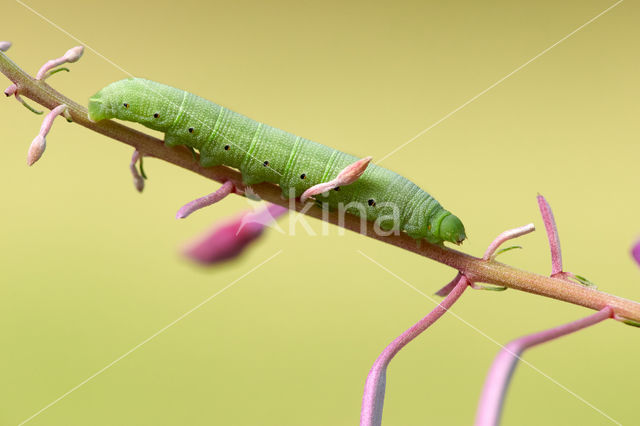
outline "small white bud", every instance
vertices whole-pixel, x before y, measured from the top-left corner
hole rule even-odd
[[[0,41],[0,51],[6,52],[12,45],[12,43],[8,41]]]

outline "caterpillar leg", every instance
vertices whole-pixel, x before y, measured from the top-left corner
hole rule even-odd
[[[180,208],[175,217],[179,219],[185,218],[194,212],[198,210],[213,204],[221,200],[234,191],[235,185],[230,181],[226,181],[217,191],[200,198],[194,200],[186,204]]]
[[[5,52],[12,46],[12,43],[9,41],[0,41],[0,51]]]
[[[372,157],[368,156],[353,163],[342,170],[335,179],[315,185],[305,191],[300,198],[303,203],[309,198],[315,195],[321,194],[337,187],[348,185],[358,180],[365,171],[372,159]]]

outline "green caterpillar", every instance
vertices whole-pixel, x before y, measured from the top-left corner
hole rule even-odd
[[[140,123],[149,128],[165,133],[165,144],[169,146],[184,145],[199,152],[201,165],[205,167],[224,165],[239,169],[247,186],[265,181],[280,185],[285,197],[300,196],[307,188],[334,178],[342,169],[359,159],[353,156],[261,123],[187,92],[155,82],[138,78],[131,78],[115,82],[104,88],[91,98],[89,104],[89,118],[95,121],[114,118]],[[466,238],[464,226],[458,218],[443,208],[434,198],[407,179],[382,167],[371,164],[355,183],[330,191],[325,201],[332,209],[346,205],[346,210],[360,216],[365,215],[367,220],[374,221],[379,219],[382,230],[398,229],[417,239],[424,239],[436,244],[447,241],[459,244]],[[391,211],[399,213],[390,216]]]

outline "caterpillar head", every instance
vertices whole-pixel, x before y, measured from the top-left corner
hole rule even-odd
[[[145,93],[148,89],[145,84],[145,80],[137,78],[127,78],[113,83],[105,87],[90,98],[88,107],[89,119],[93,121],[99,121],[107,119],[116,118],[131,121],[142,122],[144,125],[143,119],[148,119],[147,115],[146,106],[149,102],[141,102],[141,93]]]
[[[116,110],[114,103],[119,97],[119,93],[124,85],[123,82],[127,80],[123,80],[111,84],[103,88],[89,99],[88,113],[90,121],[99,121],[116,117]]]
[[[450,214],[443,218],[437,231],[439,238],[445,241],[451,242],[456,244],[460,244],[466,239],[466,235],[464,227],[462,223],[458,217],[452,214]]]

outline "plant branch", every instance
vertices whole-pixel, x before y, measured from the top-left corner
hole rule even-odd
[[[487,261],[448,248],[430,244],[423,240],[419,247],[414,239],[405,234],[382,236],[375,232],[373,223],[367,222],[363,225],[358,217],[351,215],[342,218],[335,212],[330,212],[326,220],[331,223],[429,258],[461,271],[473,282],[482,282],[511,288],[560,300],[596,310],[611,306],[619,320],[631,320],[640,323],[640,303],[625,299],[576,284],[519,270],[495,261]],[[224,166],[202,168],[185,147],[167,147],[161,140],[112,121],[91,122],[88,118],[86,108],[59,93],[45,82],[34,79],[15,64],[4,53],[0,52],[0,71],[16,85],[18,93],[50,109],[63,104],[67,105],[69,114],[74,122],[96,132],[134,147],[141,155],[155,157],[196,173],[209,179],[222,183],[230,181],[242,192],[244,188],[240,172]],[[318,207],[297,201],[292,205],[282,197],[280,187],[269,183],[262,183],[251,187],[254,193],[269,202],[294,209],[299,212],[323,221],[323,211]]]

